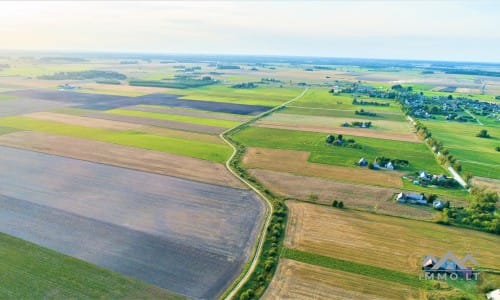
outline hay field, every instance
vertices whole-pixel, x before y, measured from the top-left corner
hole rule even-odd
[[[388,188],[359,184],[348,183],[313,177],[293,175],[288,173],[257,169],[253,169],[249,172],[254,176],[272,191],[280,195],[287,197],[309,201],[312,194],[318,196],[316,203],[331,205],[334,200],[343,201],[346,207],[384,214],[398,216],[402,216],[415,219],[422,219],[429,220],[433,218],[435,211],[428,207],[399,204],[392,201],[393,196],[401,191],[400,189]]]
[[[499,179],[495,179],[482,177],[473,177],[472,180],[472,185],[475,186],[482,187],[496,191],[500,194],[500,181]]]
[[[261,299],[362,299],[370,300],[381,299],[407,299],[416,297],[418,294],[418,290],[408,286],[357,274],[327,268],[308,264],[285,258],[281,258],[276,272],[270,285]]]
[[[18,148],[62,156],[83,160],[96,162],[149,172],[177,177],[224,186],[240,188],[246,187],[228,171],[223,164],[177,155],[96,141],[65,136],[53,135],[39,132],[21,131],[7,134],[0,135],[0,145]]]
[[[460,257],[470,252],[482,267],[500,269],[500,254],[496,249],[500,241],[500,237],[490,234],[459,228],[444,226],[428,222],[378,215],[365,212],[338,209],[293,201],[287,201],[290,212],[285,241],[285,246],[291,248],[363,264],[417,275],[419,270],[422,257],[430,253],[437,256],[444,255],[449,249]]]
[[[381,172],[372,170],[357,168],[353,168],[315,163],[308,162],[309,152],[302,151],[284,150],[252,147],[247,149],[243,162],[246,167],[251,168],[257,168],[290,173],[298,175],[321,177],[332,179],[344,182],[349,182],[376,185],[394,187],[402,187],[401,173],[393,171]]]

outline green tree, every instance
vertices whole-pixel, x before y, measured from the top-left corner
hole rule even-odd
[[[491,136],[489,135],[487,130],[483,129],[476,135],[476,137],[485,138],[490,138]]]
[[[335,141],[335,136],[332,135],[328,135],[326,138],[326,143],[331,144]]]
[[[343,208],[344,206],[343,200],[342,202],[341,200],[338,204],[338,208]]]
[[[337,207],[338,205],[338,201],[336,200],[334,200],[332,204],[333,207]]]

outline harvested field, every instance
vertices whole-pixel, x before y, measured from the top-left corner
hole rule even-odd
[[[111,165],[188,179],[214,184],[239,188],[244,188],[241,182],[228,171],[223,164],[216,163],[184,156],[124,146],[102,142],[64,136],[52,135],[44,133],[24,131],[0,135],[0,145],[24,149],[89,161],[97,162]]]
[[[261,299],[373,299],[408,299],[418,295],[418,290],[407,286],[388,281],[338,270],[334,270],[322,267],[282,258],[279,263],[277,270],[270,285]]]
[[[282,150],[277,149],[257,148],[248,148],[243,161],[246,167],[251,168],[256,168],[291,173],[299,175],[322,177],[347,182],[394,187],[402,187],[401,173],[391,171],[377,171],[321,164],[308,162],[309,153],[304,151]]]
[[[70,115],[48,112],[39,112],[33,113],[24,115],[24,116],[35,119],[50,121],[81,126],[95,128],[99,128],[115,130],[132,130],[137,129],[141,127],[141,125],[130,123],[114,121],[92,118]]]
[[[484,187],[491,190],[495,191],[500,194],[500,179],[495,179],[483,177],[473,177],[472,180],[472,184],[473,186]]]
[[[21,98],[17,98],[19,99],[2,100],[0,110],[0,117],[11,116],[29,113],[56,109],[68,106],[68,104],[53,101]]]
[[[299,176],[285,173],[266,170],[254,169],[249,172],[254,176],[273,192],[288,197],[305,200],[309,200],[309,197],[313,194],[318,196],[317,203],[331,205],[334,200],[343,201],[346,207],[358,209],[396,216],[402,216],[417,219],[432,219],[435,211],[430,208],[424,208],[419,206],[399,204],[391,201],[394,194],[398,193],[402,190],[397,189],[378,187],[365,185],[340,182],[315,177]]]
[[[408,122],[404,122],[381,120],[369,120],[361,118],[343,117],[327,117],[306,115],[290,114],[284,114],[276,113],[258,121],[255,126],[282,129],[330,133],[386,139],[410,142],[420,142],[417,136],[410,130],[410,126]],[[372,128],[365,128],[343,127],[341,126],[344,121],[350,123],[354,121],[370,121],[374,124]]]
[[[84,114],[86,117],[122,122],[166,128],[189,131],[194,132],[212,134],[218,134],[226,130],[226,128],[214,126],[188,123],[170,120],[164,120],[148,118],[144,117],[130,116],[97,112],[93,112]]]
[[[459,228],[439,225],[434,223],[380,215],[364,212],[338,209],[295,201],[286,201],[290,211],[287,227],[287,234],[284,242],[286,247],[359,263],[417,275],[420,270],[422,257],[430,253],[438,257],[443,255],[450,250],[455,254],[461,257],[467,253],[472,254],[481,267],[500,269],[500,254],[497,250],[497,246],[500,242],[500,236]]]
[[[216,298],[239,273],[251,250],[263,215],[263,204],[252,192],[212,185],[176,178],[22,150],[0,147],[0,189],[1,193],[0,228],[6,233],[130,276],[138,278],[178,293],[196,298]]]
[[[248,121],[251,117],[241,115],[222,113],[218,113],[206,111],[197,110],[185,108],[180,108],[164,106],[142,105],[138,105],[134,106],[124,107],[124,109],[141,111],[146,112],[161,113],[181,115],[186,116],[190,116],[223,120],[242,122]]]
[[[168,94],[152,94],[141,96],[133,97],[99,94],[82,93],[66,91],[45,90],[37,89],[31,89],[29,90],[24,90],[4,92],[3,94],[15,96],[21,98],[48,100],[65,103],[86,109],[107,110],[128,106],[141,104],[156,105],[165,105],[170,106],[196,109],[209,111],[248,115],[255,115],[271,108],[267,106],[249,105],[198,100],[188,100],[178,99],[178,95]]]

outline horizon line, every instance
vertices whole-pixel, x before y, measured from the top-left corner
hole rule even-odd
[[[369,57],[358,57],[336,56],[312,55],[273,54],[268,54],[258,53],[254,54],[242,53],[214,53],[180,52],[167,52],[145,51],[91,50],[67,50],[45,49],[0,49],[0,53],[16,52],[20,52],[44,54],[58,53],[73,54],[100,54],[135,55],[180,56],[222,56],[245,57],[287,58],[314,58],[318,59],[363,60],[394,61],[430,62],[470,63],[479,64],[483,64],[500,65],[500,61],[483,61],[461,60],[432,59],[414,58],[391,58]]]

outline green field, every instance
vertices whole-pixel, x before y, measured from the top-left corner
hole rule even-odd
[[[283,248],[282,250],[281,257],[291,259],[310,264],[357,274],[394,282],[418,288],[426,287],[425,281],[416,280],[415,275],[410,274],[388,269],[362,264],[352,261],[343,260],[335,258],[288,248]]]
[[[62,72],[83,71],[92,69],[98,67],[105,67],[105,65],[101,65],[80,63],[68,63],[64,64],[56,63],[50,64],[38,62],[19,62],[17,63],[11,63],[10,68],[7,68],[0,71],[0,75],[5,76],[25,76],[29,77],[33,76],[50,75],[57,72]]]
[[[500,146],[500,128],[496,127],[481,126],[476,123],[464,123],[440,121],[432,121],[430,120],[423,123],[431,130],[433,136],[443,143],[444,147],[449,149],[451,154],[460,160],[465,172],[470,171],[473,175],[493,178],[500,178],[500,152],[496,151],[495,147]],[[480,138],[475,136],[481,129],[487,129],[492,138]]]
[[[147,118],[163,120],[168,120],[194,124],[213,126],[227,128],[235,127],[241,123],[239,122],[224,120],[209,118],[188,116],[175,114],[148,112],[135,110],[123,109],[113,109],[105,112],[107,113],[126,116],[130,116]]]
[[[360,100],[384,103],[390,103],[390,106],[356,105],[352,104],[353,98],[351,94],[343,94],[333,95],[327,91],[329,90],[325,88],[323,89],[311,89],[300,99],[294,102],[293,101],[293,106],[298,106],[320,108],[326,108],[348,110],[359,110],[363,109],[366,111],[377,112],[393,112],[400,113],[401,111],[400,105],[397,102],[385,99],[381,99],[362,97],[358,99]]]
[[[162,135],[157,135],[135,131],[119,131],[86,127],[33,119],[25,117],[9,117],[0,119],[0,126],[4,126],[24,130],[29,130],[76,137],[112,143],[146,149],[172,153],[221,163],[226,161],[231,153],[231,147],[224,145],[197,141]]]
[[[5,134],[7,134],[13,132],[18,131],[18,129],[7,127],[0,127],[0,135]]]
[[[105,269],[30,243],[4,234],[0,233],[0,299],[7,299],[184,299],[182,297],[146,283]]]
[[[299,95],[303,89],[299,88],[294,88],[264,87],[260,87],[249,89],[242,89],[232,88],[227,85],[212,85],[193,89],[179,90],[179,94],[183,95],[182,99],[205,100],[215,102],[225,102],[252,105],[276,106]]]
[[[340,147],[330,146],[325,143],[325,133],[319,133],[277,129],[253,127],[249,127],[233,135],[235,140],[249,147],[257,147],[296,150],[312,152],[309,158],[310,162],[352,167],[355,167],[354,163],[358,161],[362,156],[372,162],[377,156],[383,156],[395,159],[404,159],[410,161],[410,166],[407,171],[427,170],[429,172],[439,174],[445,173],[445,171],[436,161],[430,150],[422,143],[416,143],[386,140],[362,137],[353,137],[358,144],[362,145],[363,149],[356,149],[345,147]],[[344,139],[352,138],[344,135]]]
[[[283,113],[289,114],[308,115],[314,116],[337,117],[344,117],[355,118],[359,117],[365,119],[367,119],[373,122],[377,120],[399,121],[404,122],[408,122],[402,113],[384,112],[377,112],[377,116],[356,115],[354,110],[328,109],[322,108],[304,107],[294,106],[298,103],[295,102],[278,112]],[[364,109],[370,111],[370,109]]]

